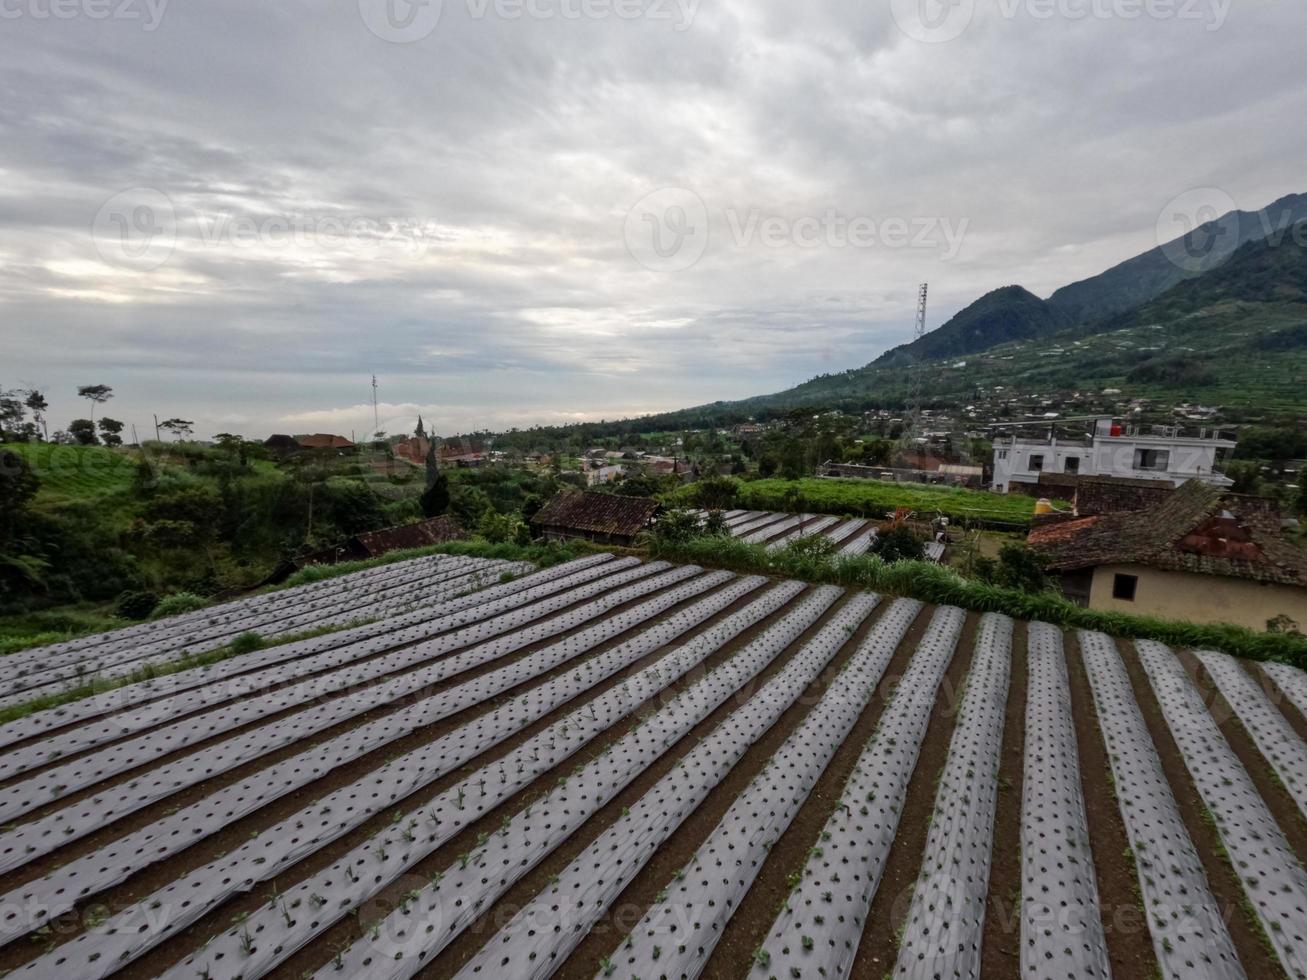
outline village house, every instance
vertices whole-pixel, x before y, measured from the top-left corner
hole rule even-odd
[[[530,522],[535,534],[548,540],[564,540],[580,538],[606,544],[632,546],[640,534],[647,529],[660,506],[652,499],[620,496],[613,494],[587,491],[565,490],[557,494],[539,510]]]
[[[1232,494],[1197,479],[1132,511],[1104,512],[1102,496],[1086,500],[1084,510],[1039,524],[1029,535],[1028,544],[1045,558],[1049,571],[1059,576],[1065,596],[1089,608],[1205,623],[1231,623],[1254,629],[1307,627],[1307,551],[1285,540],[1278,510],[1271,500]]]

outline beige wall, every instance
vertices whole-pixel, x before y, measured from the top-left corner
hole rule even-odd
[[[1166,571],[1141,566],[1113,565],[1095,569],[1089,608],[1205,623],[1224,622],[1264,631],[1269,620],[1285,614],[1307,632],[1307,588],[1262,584],[1248,580]],[[1138,576],[1139,581],[1135,602],[1113,599],[1114,576],[1119,573]]]

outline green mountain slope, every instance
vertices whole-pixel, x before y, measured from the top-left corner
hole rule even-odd
[[[1259,212],[1233,212],[1204,225],[1187,235],[1135,257],[1097,276],[1059,289],[1048,299],[1050,304],[1074,323],[1090,324],[1134,308],[1156,298],[1183,281],[1200,276],[1224,263],[1234,248],[1278,233],[1307,218],[1307,193],[1285,196]],[[1183,258],[1183,264],[1176,264],[1175,258]]]
[[[918,359],[939,360],[980,352],[1005,342],[1048,335],[1071,327],[1073,322],[1060,311],[1021,286],[1013,285],[994,290],[957,314],[943,326],[927,334],[919,340],[891,350],[874,362],[879,367],[907,366]]]

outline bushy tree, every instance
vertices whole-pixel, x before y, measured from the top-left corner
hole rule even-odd
[[[121,446],[123,441],[121,435],[125,423],[108,417],[103,417],[98,421],[98,426],[101,436],[101,440],[105,446],[115,447]]]
[[[701,508],[713,511],[730,509],[735,503],[737,492],[737,485],[735,481],[728,478],[717,476],[707,476],[696,482],[693,487],[694,502]]]
[[[870,551],[888,563],[892,563],[905,560],[922,560],[924,556],[924,548],[922,540],[913,530],[904,524],[879,533],[872,543]]]
[[[682,543],[700,536],[703,532],[699,519],[688,511],[673,508],[664,511],[657,517],[651,530],[652,537],[667,543]]]
[[[94,420],[96,407],[105,403],[113,397],[113,388],[107,385],[100,384],[96,385],[78,386],[77,391],[78,397],[87,399],[91,404],[92,409],[91,416]]]
[[[89,419],[75,419],[68,425],[68,433],[78,445],[95,445],[99,442],[96,432],[95,423]]]

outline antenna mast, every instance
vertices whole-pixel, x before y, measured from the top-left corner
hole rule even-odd
[[[924,374],[924,358],[918,346],[910,371],[908,409],[907,441],[914,446],[920,435],[922,394]],[[926,334],[926,322],[928,291],[928,283],[924,283],[919,286],[917,310],[914,334],[914,344],[919,343]]]
[[[374,408],[374,426],[373,439],[375,440],[379,431],[379,418],[377,392],[378,392],[378,382],[374,373],[371,380],[373,406]]]

